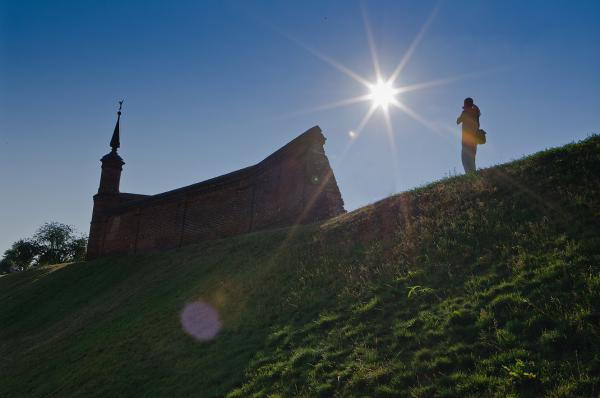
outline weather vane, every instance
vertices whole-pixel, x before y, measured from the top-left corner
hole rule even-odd
[[[118,100],[119,106],[118,112],[119,114],[120,115],[122,107],[122,105],[124,101],[125,100],[120,100],[119,102]]]

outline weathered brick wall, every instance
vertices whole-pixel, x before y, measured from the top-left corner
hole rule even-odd
[[[313,127],[258,164],[229,174],[176,190],[152,196],[134,198],[133,194],[96,195],[88,252],[89,258],[112,254],[133,253],[172,248],[205,240],[221,238],[263,229],[313,222],[331,217],[344,212],[342,198],[323,148],[325,140],[318,127]]]

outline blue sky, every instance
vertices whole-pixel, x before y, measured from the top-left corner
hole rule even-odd
[[[152,194],[195,183],[255,163],[313,125],[320,125],[327,138],[326,149],[348,210],[461,171],[459,129],[454,123],[465,96],[473,97],[482,110],[482,127],[488,131],[488,143],[478,149],[479,168],[509,161],[538,150],[578,140],[600,131],[600,1],[363,1],[120,1],[0,1],[0,251],[17,239],[30,236],[44,221],[60,221],[88,233],[92,202],[99,181],[101,156],[108,152],[118,99],[125,98],[120,154],[125,160],[121,191]],[[437,11],[395,84],[402,86],[466,75],[449,83],[400,94],[399,99],[425,119],[425,124],[396,109],[390,109],[395,149],[391,146],[382,112],[377,111],[356,140],[349,137],[371,105],[366,102],[309,113],[319,106],[367,93],[365,87],[306,49],[310,46],[371,81],[375,75],[364,22],[366,13],[384,76],[390,75],[437,6]]]

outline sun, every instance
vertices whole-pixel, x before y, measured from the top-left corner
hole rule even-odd
[[[386,110],[389,105],[397,103],[396,96],[398,94],[399,90],[394,87],[392,81],[385,81],[381,78],[375,83],[369,85],[370,95],[369,93],[369,98],[372,102],[374,107],[380,107]]]
[[[383,116],[391,148],[395,153],[394,132],[392,124],[392,110],[398,110],[430,130],[440,134],[440,128],[438,124],[432,122],[408,105],[405,98],[407,93],[443,85],[462,79],[475,76],[483,72],[468,72],[460,75],[408,85],[399,85],[399,80],[406,65],[410,62],[411,58],[432,22],[440,7],[438,2],[398,63],[391,74],[384,73],[380,65],[373,35],[364,5],[362,11],[364,24],[372,62],[374,68],[373,72],[374,80],[369,80],[327,55],[295,38],[285,35],[313,55],[337,69],[363,86],[366,92],[358,96],[339,100],[310,109],[302,110],[293,114],[307,113],[347,106],[362,102],[370,102],[370,106],[356,127],[349,131],[348,136],[351,141],[355,141],[378,110]]]

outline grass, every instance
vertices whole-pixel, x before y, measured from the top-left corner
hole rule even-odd
[[[46,267],[0,278],[0,396],[116,396],[289,397],[293,396],[406,397],[579,397],[600,395],[600,139],[594,135],[583,142],[543,152],[472,175],[451,178],[389,198],[317,225],[263,232],[191,246],[167,252]],[[216,340],[201,343],[184,333],[178,318],[185,304],[201,298],[218,309],[223,327]]]

